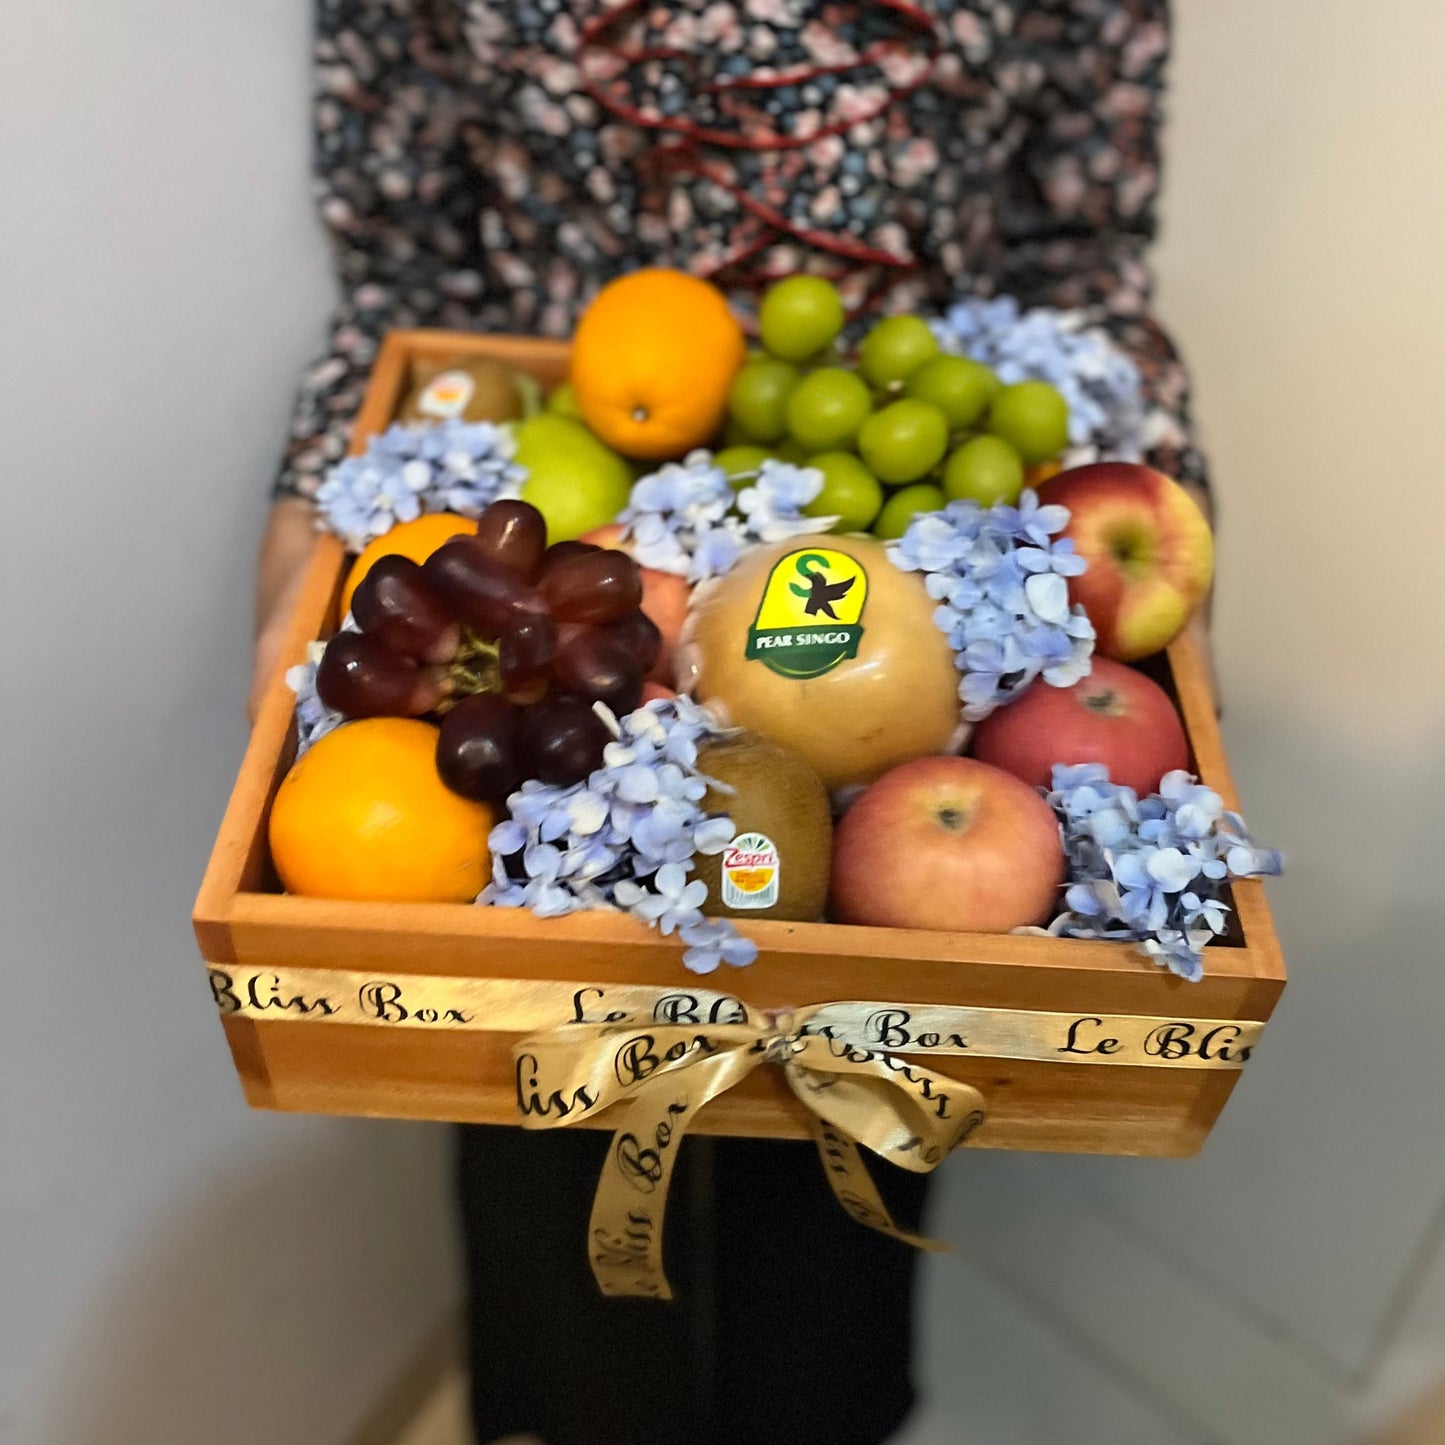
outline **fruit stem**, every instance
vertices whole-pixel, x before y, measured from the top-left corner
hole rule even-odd
[[[447,670],[449,689],[448,705],[463,697],[502,691],[502,686],[499,665],[499,647],[497,642],[484,639],[469,629],[463,629],[461,646],[456,657]]]

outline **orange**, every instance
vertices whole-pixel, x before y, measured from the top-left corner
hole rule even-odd
[[[494,820],[490,809],[452,793],[441,780],[434,765],[438,728],[412,719],[376,718],[345,723],[313,745],[294,765],[279,788],[271,813],[269,835],[272,857],[284,887],[293,894],[334,899],[417,902],[471,902],[489,880],[491,870],[487,839]]]
[[[651,269],[632,273],[605,286],[580,319],[573,345],[570,375],[581,416],[598,437],[624,455],[647,460],[676,457],[711,440],[723,421],[730,384],[745,358],[744,334],[720,290],[708,283],[675,270]]]
[[[385,533],[371,541],[358,556],[347,577],[341,596],[341,617],[350,610],[351,597],[357,585],[382,555],[401,554],[421,564],[446,541],[458,533],[475,531],[476,522],[453,514],[443,512],[423,515],[411,521],[398,523]]]

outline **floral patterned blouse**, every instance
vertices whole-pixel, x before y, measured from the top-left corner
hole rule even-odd
[[[1150,459],[1182,480],[1204,482],[1204,463],[1191,438],[1186,372],[1150,311],[1151,276],[1143,257],[1156,228],[1161,105],[1168,40],[1165,0],[679,0],[320,0],[315,55],[318,187],[343,287],[327,351],[305,376],[277,492],[310,495],[341,454],[382,330],[405,324],[566,335],[588,298],[609,278],[642,264],[684,267],[725,287],[744,311],[770,279],[802,269],[833,277],[854,310],[939,310],[961,294],[1013,294],[1022,304],[1088,309],[1140,366],[1149,405]]]

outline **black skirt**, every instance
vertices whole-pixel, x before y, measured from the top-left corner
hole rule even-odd
[[[550,1445],[779,1445],[806,1436],[835,1445],[880,1445],[898,1428],[912,1405],[911,1356],[915,1250],[850,1221],[833,1198],[812,1143],[686,1137],[681,1146],[667,1208],[663,1249],[673,1302],[605,1298],[592,1279],[585,1246],[588,1215],[610,1134],[584,1129],[533,1133],[518,1128],[465,1126],[460,1129],[459,1183],[469,1282],[469,1345],[473,1419],[478,1445],[512,1432],[536,1432]],[[868,1164],[901,1228],[917,1229],[927,1180],[869,1158]]]

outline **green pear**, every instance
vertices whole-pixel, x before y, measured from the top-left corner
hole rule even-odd
[[[622,457],[608,448],[577,420],[544,412],[514,426],[517,443],[516,461],[529,472],[520,496],[544,514],[549,542],[573,540],[598,527],[611,523],[628,504],[634,471]]]

